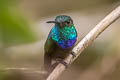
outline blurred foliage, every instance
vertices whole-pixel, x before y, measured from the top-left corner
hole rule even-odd
[[[23,77],[21,73],[19,71],[19,73],[16,71],[10,72],[12,71],[5,71],[1,69],[0,70],[0,80],[23,80]]]
[[[46,36],[44,35],[48,35],[48,30],[49,32],[50,26],[48,29],[48,25],[44,24],[48,19],[48,18],[44,19],[45,17],[59,15],[57,14],[66,13],[69,15],[73,16],[75,15],[74,19],[76,19],[78,26],[80,22],[80,29],[85,31],[82,32],[88,32],[86,31],[90,29],[91,24],[96,24],[98,20],[102,19],[106,14],[107,13],[114,9],[117,4],[119,4],[119,0],[0,0],[0,80],[43,80],[44,75],[39,74],[42,69],[43,61],[43,51],[44,41],[46,40]],[[120,55],[118,55],[120,51],[119,43],[120,40],[118,36],[119,30],[117,27],[118,32],[115,32],[117,36],[114,36],[110,34],[104,36],[107,38],[101,37],[100,36],[101,39],[94,43],[86,49],[85,50],[71,66],[62,75],[59,80],[112,80],[119,80],[120,68],[120,60],[118,60]],[[36,40],[36,38],[30,27],[31,25],[28,21],[27,22],[21,14],[21,10],[24,15],[25,15],[31,19],[34,17],[37,19],[41,20],[38,27],[34,27],[40,32],[36,34],[40,34],[45,37],[40,39],[43,39],[39,41],[39,42],[28,45],[15,46],[11,47],[13,45],[23,44],[26,43],[31,42]],[[28,68],[28,71],[14,70],[6,70],[6,68]],[[111,30],[110,31],[111,34],[113,30],[109,29],[104,32]],[[113,38],[112,39],[107,37],[111,36]],[[77,10],[80,15],[77,15]],[[87,34],[86,33],[84,34],[81,37]],[[9,48],[4,48],[4,47],[8,47]],[[82,33],[81,31],[79,35]],[[101,41],[102,39],[102,42],[98,42]],[[18,3],[16,2],[19,1]],[[87,28],[82,28],[85,27]]]
[[[32,15],[35,20],[39,20],[45,17],[55,16],[57,13],[57,15],[69,12],[84,11],[86,11],[87,9],[87,11],[95,9],[97,10],[99,8],[103,8],[104,11],[105,5],[111,5],[111,6],[116,3],[120,1],[120,0],[25,0],[21,1],[22,5],[21,3],[22,10],[26,15],[31,17]],[[104,5],[104,9],[103,7]]]
[[[6,55],[3,51],[5,50],[3,48],[5,47],[21,44],[32,42],[36,40],[36,37],[31,28],[29,24],[22,16],[21,14],[20,16],[20,12],[15,8],[16,4],[14,3],[17,1],[13,0],[0,0],[0,54],[1,52],[0,59],[0,80],[22,80],[22,77],[20,76],[21,75],[15,72],[14,73],[13,71],[14,75],[10,72],[1,70],[5,68],[1,66],[3,65],[1,64],[5,63],[1,60],[3,60],[3,58],[7,60],[8,59],[8,55],[7,57]],[[2,54],[3,53],[5,54]]]
[[[103,57],[105,55],[104,52],[106,51],[105,48],[103,48],[103,43],[93,43],[92,45],[88,46],[88,48],[84,51],[83,52],[78,58],[75,62],[74,64],[78,66],[75,66],[84,70],[88,68],[92,65],[96,63],[98,63],[97,66],[99,63],[99,62]],[[107,46],[110,44],[108,43],[104,43],[104,46],[108,47]],[[98,47],[98,45],[99,45],[99,46]]]
[[[19,13],[19,11],[18,11],[14,8],[15,6],[14,7],[10,5],[11,2],[12,4],[13,5],[12,1],[15,1],[13,0],[0,0],[0,43],[2,44],[2,48],[3,46],[5,47],[18,44],[26,43],[31,42],[35,40],[36,40],[36,38],[32,31],[28,22],[26,21],[25,20]],[[9,3],[9,6],[8,4]]]
[[[0,80],[3,80],[4,76],[4,75],[1,71],[0,73]]]

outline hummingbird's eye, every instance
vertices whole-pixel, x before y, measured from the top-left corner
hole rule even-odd
[[[72,22],[68,21],[65,23],[69,24]]]

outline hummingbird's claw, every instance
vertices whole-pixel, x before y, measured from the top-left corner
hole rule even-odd
[[[64,61],[60,61],[60,63],[64,65],[66,69],[67,67],[68,69],[68,64]]]
[[[64,65],[66,69],[67,67],[68,69],[68,63],[67,63],[64,61],[62,60],[64,59],[58,58],[56,59],[57,63],[60,63]]]
[[[74,52],[71,52],[71,55],[74,57],[72,58],[76,57],[76,54]]]

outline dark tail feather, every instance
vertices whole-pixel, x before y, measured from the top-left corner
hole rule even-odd
[[[45,80],[54,69],[58,64],[57,62],[53,64],[52,65],[52,60],[51,56],[45,53],[44,58],[44,69],[48,72],[45,76]]]
[[[51,70],[51,63],[52,61],[51,56],[46,53],[45,52],[44,59],[44,67],[47,72],[50,72]]]

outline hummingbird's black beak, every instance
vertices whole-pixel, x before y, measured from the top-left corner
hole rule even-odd
[[[48,21],[45,23],[54,23],[58,24],[58,22],[54,21]]]

